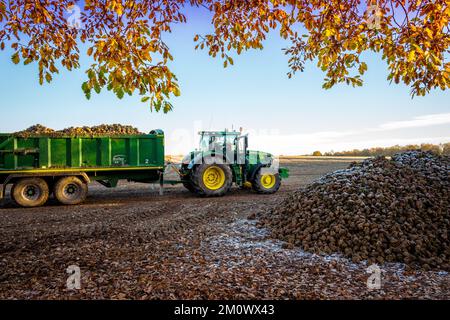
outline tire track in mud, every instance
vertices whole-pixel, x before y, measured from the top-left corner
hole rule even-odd
[[[188,201],[171,196],[157,201],[148,207],[148,201],[134,202],[132,206],[127,203],[119,203],[113,206],[100,204],[98,205],[84,204],[67,213],[63,210],[74,207],[51,207],[45,212],[34,212],[38,211],[45,211],[44,208],[35,208],[32,213],[19,213],[20,217],[12,217],[11,221],[3,220],[2,232],[0,236],[0,253],[5,254],[12,251],[42,250],[42,248],[56,246],[60,243],[81,241],[85,239],[102,239],[112,241],[119,235],[130,240],[137,238],[141,241],[152,239],[164,238],[167,233],[178,232],[186,228],[191,229],[203,224],[207,224],[216,219],[236,216],[236,214],[230,216],[229,212],[247,212],[255,206],[255,199],[261,199],[261,196],[236,194],[223,198],[210,199],[194,197]],[[28,219],[28,224],[24,227],[22,219]],[[17,232],[17,228],[24,228],[23,232]]]
[[[164,199],[152,207],[142,207],[148,202],[139,202],[130,207],[127,203],[112,207],[105,213],[105,208],[101,206],[84,213],[85,207],[70,213],[59,212],[61,217],[55,216],[54,209],[42,214],[41,223],[23,233],[19,233],[11,228],[19,221],[8,225],[9,232],[0,234],[0,254],[3,258],[0,262],[0,268],[4,271],[0,279],[2,286],[14,286],[15,282],[22,283],[29,282],[36,278],[48,279],[54,273],[54,269],[64,269],[76,259],[80,258],[86,268],[100,273],[111,267],[109,263],[103,262],[104,258],[117,255],[119,260],[123,250],[142,250],[143,246],[150,248],[157,248],[164,244],[171,243],[169,249],[178,245],[176,239],[180,237],[201,237],[206,233],[222,230],[223,226],[256,207],[263,207],[272,197],[266,197],[256,205],[255,196],[240,196],[214,199],[196,198],[189,202],[175,198]],[[22,219],[31,215],[25,214]],[[85,249],[80,251],[80,247]]]

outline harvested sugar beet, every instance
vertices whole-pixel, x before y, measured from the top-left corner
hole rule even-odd
[[[395,155],[390,159],[379,157],[367,160],[358,164],[353,164],[347,169],[331,173],[305,188],[294,192],[285,198],[279,205],[257,215],[260,226],[269,228],[273,237],[283,240],[290,244],[315,253],[340,253],[356,262],[367,259],[370,263],[401,262],[413,267],[419,266],[425,269],[437,269],[450,271],[450,158],[446,156],[439,156],[429,152],[411,151]]]
[[[14,133],[15,136],[26,138],[36,136],[63,137],[82,137],[105,136],[133,135],[145,134],[138,130],[138,129],[128,125],[114,124],[104,124],[90,127],[86,126],[80,127],[70,127],[57,131],[43,126],[39,124],[32,126],[25,130]]]

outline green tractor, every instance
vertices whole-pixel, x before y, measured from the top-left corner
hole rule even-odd
[[[248,150],[248,135],[243,135],[239,132],[235,131],[203,131],[199,133],[200,135],[200,144],[199,149],[191,152],[183,159],[180,171],[180,174],[183,185],[191,192],[204,196],[221,196],[229,191],[233,183],[242,188],[251,187],[258,193],[265,194],[275,193],[280,187],[282,178],[288,178],[288,169],[278,167],[278,161],[269,153]]]

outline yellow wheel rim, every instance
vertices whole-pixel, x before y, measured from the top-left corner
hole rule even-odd
[[[206,188],[210,189],[211,190],[215,190],[219,189],[224,185],[225,181],[225,174],[223,170],[220,167],[216,166],[211,166],[206,169],[203,174],[203,182]]]
[[[266,174],[261,176],[261,184],[264,188],[268,189],[272,188],[275,184],[276,183],[276,179],[275,175],[271,174]]]

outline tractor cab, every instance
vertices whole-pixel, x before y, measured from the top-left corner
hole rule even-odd
[[[284,168],[279,168],[278,163],[270,153],[248,150],[248,135],[242,133],[237,131],[226,131],[203,131],[199,132],[200,137],[199,148],[185,156],[182,162],[180,174],[183,185],[189,190],[194,193],[207,196],[219,196],[223,195],[229,191],[233,183],[240,187],[250,186],[259,193],[274,193],[279,189],[281,182],[281,178],[288,178],[288,170]]]
[[[199,150],[203,156],[206,155],[222,155],[223,160],[231,164],[245,164],[246,157],[247,153],[248,141],[247,135],[241,135],[241,133],[236,131],[202,131],[198,134],[200,135]]]

